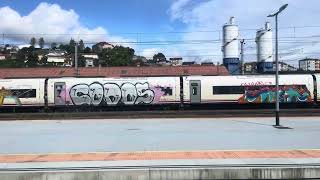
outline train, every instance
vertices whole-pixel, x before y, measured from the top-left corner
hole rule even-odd
[[[86,78],[72,77],[50,78],[0,79],[0,108],[16,108],[23,107],[46,108],[86,107],[99,108],[117,107],[148,106],[159,105],[164,107],[170,105],[181,106],[186,105],[209,104],[236,104],[240,105],[251,104],[270,104],[275,102],[276,96],[275,75],[241,75],[239,76],[187,76],[165,77],[130,77],[108,78],[96,77]],[[320,99],[320,94],[317,92],[320,87],[320,74],[306,74],[302,75],[279,75],[279,99],[280,103],[292,104],[290,103],[316,104]]]

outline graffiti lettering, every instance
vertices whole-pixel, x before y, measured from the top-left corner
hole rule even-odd
[[[137,93],[138,99],[137,97],[136,104],[142,104],[146,103],[147,104],[151,103],[154,99],[154,91],[150,90],[149,87],[148,83],[140,84],[142,83],[137,83],[136,85]]]
[[[89,86],[89,95],[91,99],[91,103],[94,105],[98,105],[102,102],[103,98],[104,90],[103,86],[99,83],[94,83]]]
[[[135,84],[129,83],[125,83],[120,86],[114,83],[109,83],[101,84],[96,82],[89,85],[85,84],[79,84],[72,87],[69,92],[72,101],[74,105],[92,105],[96,106],[100,105],[104,103],[108,105],[117,105],[120,103],[127,105],[140,104],[149,104],[153,102],[155,95],[154,91],[150,89],[150,88],[148,83],[139,83]]]
[[[255,82],[251,82],[241,83],[241,86],[259,86],[272,85],[272,82],[268,82],[259,81]]]
[[[137,98],[137,91],[135,85],[134,85],[130,83],[126,83],[121,86],[122,97],[121,101],[125,104],[130,105],[134,104]]]
[[[80,84],[75,86],[70,89],[70,93],[69,93],[74,105],[78,105],[91,104],[91,98],[89,94],[89,86],[85,84]]]
[[[109,105],[117,105],[121,99],[122,95],[121,94],[121,89],[117,84],[113,83],[107,83],[105,84],[104,85],[104,101]]]
[[[274,103],[276,98],[276,90],[275,86],[250,86],[252,87],[247,87],[243,96],[238,99],[239,103]],[[283,103],[295,103],[308,102],[312,102],[311,94],[305,85],[288,85],[284,86],[280,86],[279,93],[279,101]]]

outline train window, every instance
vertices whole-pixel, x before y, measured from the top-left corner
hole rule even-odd
[[[10,89],[12,96],[15,96],[19,98],[36,98],[36,89]]]
[[[244,87],[242,86],[213,86],[213,95],[222,94],[243,94],[244,92]]]
[[[198,94],[197,91],[197,87],[192,87],[192,95],[197,95]]]
[[[213,86],[213,95],[224,94],[244,94],[246,90],[247,91],[259,91],[265,89],[269,89],[274,90],[276,86],[272,85],[263,85],[261,86]],[[306,85],[281,85],[280,84],[279,89],[285,90],[291,87],[291,88],[304,89],[308,90],[307,89]]]

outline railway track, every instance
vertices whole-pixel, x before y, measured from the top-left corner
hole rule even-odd
[[[262,117],[274,117],[274,109],[225,109],[221,110],[217,109],[206,110],[153,110],[147,111],[143,110],[119,111],[88,112],[62,112],[40,113],[0,113],[0,120],[53,120],[90,119],[127,119],[150,118],[216,118],[239,117],[251,117],[255,118]],[[320,108],[298,108],[290,109],[281,109],[280,116],[287,117],[305,117],[320,116]]]

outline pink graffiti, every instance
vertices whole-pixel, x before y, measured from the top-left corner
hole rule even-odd
[[[71,98],[69,94],[70,93],[66,93],[70,91],[70,88],[63,88],[61,91],[60,95],[62,100],[65,102],[67,103],[65,104],[72,104]]]
[[[261,86],[272,85],[272,82],[268,82],[259,81],[255,82],[251,82],[241,83],[241,86]]]
[[[173,91],[173,89],[171,85],[169,83],[169,85],[164,87],[159,85],[156,85],[152,87],[153,92],[154,90],[155,95],[154,102],[156,102],[156,103],[161,101],[161,98],[164,96],[166,96],[166,90],[172,89],[170,90]],[[172,91],[171,93],[173,93]]]

